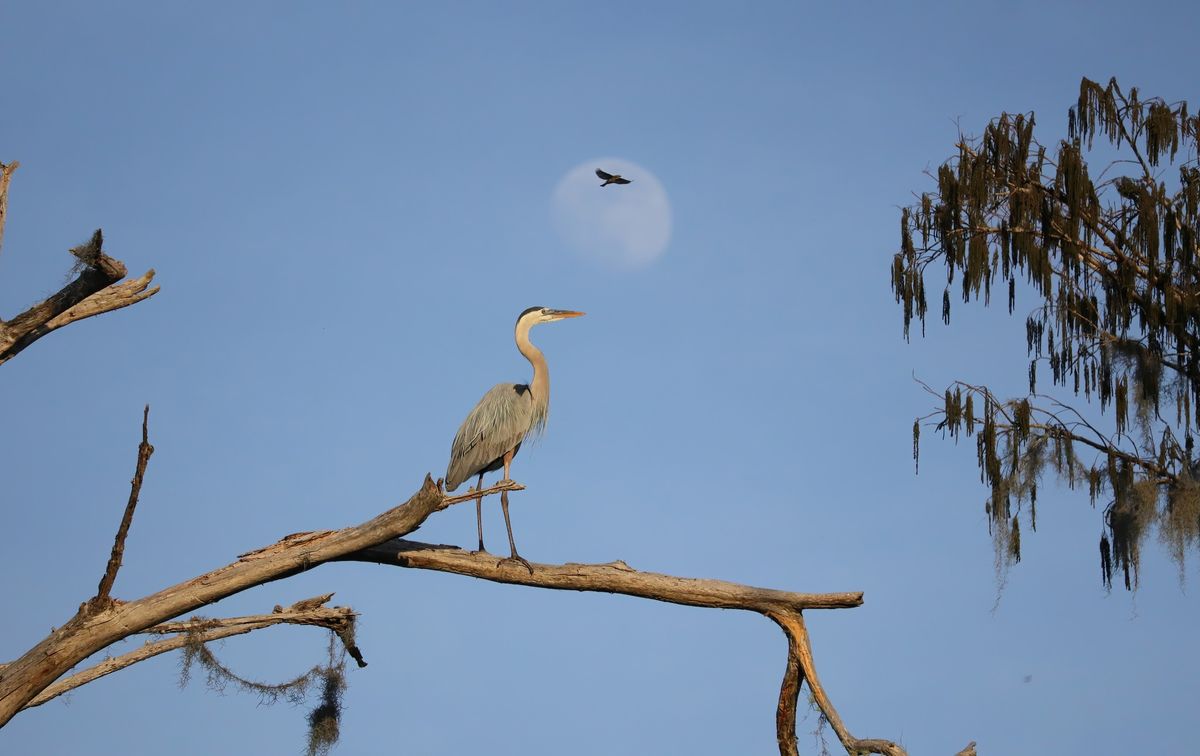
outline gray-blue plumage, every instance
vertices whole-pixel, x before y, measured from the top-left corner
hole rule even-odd
[[[501,469],[506,451],[516,453],[527,436],[544,428],[546,417],[544,406],[539,413],[529,386],[524,384],[501,383],[490,389],[470,412],[457,433],[452,444],[451,457],[445,478],[446,490],[453,491],[466,480],[476,475]]]

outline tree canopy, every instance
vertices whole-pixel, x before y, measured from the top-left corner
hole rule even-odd
[[[1148,534],[1154,531],[1182,570],[1186,554],[1200,543],[1200,463],[1195,450],[1195,434],[1200,428],[1200,236],[1200,167],[1196,164],[1200,116],[1190,115],[1187,104],[1123,91],[1114,78],[1105,85],[1083,78],[1076,103],[1067,110],[1066,136],[1050,147],[1035,138],[1035,114],[1002,114],[989,122],[980,137],[959,137],[956,154],[936,169],[936,187],[901,212],[900,247],[892,262],[892,287],[902,312],[906,340],[916,319],[924,335],[928,308],[927,281],[941,289],[941,319],[950,324],[952,299],[989,305],[998,287],[1013,315],[1021,282],[1041,300],[1025,317],[1028,395],[1002,399],[986,386],[957,381],[938,394],[937,409],[914,423],[914,457],[923,425],[955,438],[974,436],[981,481],[990,488],[985,510],[1002,570],[1020,561],[1022,520],[1035,531],[1039,484],[1048,470],[1071,488],[1086,486],[1093,506],[1101,505],[1100,561],[1102,581],[1109,588],[1116,574],[1131,591],[1137,586],[1141,550]]]

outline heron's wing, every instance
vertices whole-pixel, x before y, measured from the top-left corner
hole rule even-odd
[[[617,177],[614,179],[614,183],[621,184],[627,184],[631,183],[631,180],[621,177]]]
[[[482,471],[521,442],[530,430],[532,419],[532,396],[527,385],[506,383],[499,384],[488,391],[468,415],[459,430],[452,444],[450,461],[445,478],[447,490],[452,491],[464,481]]]
[[[610,174],[600,169],[596,169],[595,174],[600,178],[606,181],[614,177]]]

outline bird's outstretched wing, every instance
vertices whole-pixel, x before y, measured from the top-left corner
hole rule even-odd
[[[618,176],[613,178],[613,183],[620,184],[627,184],[631,183],[631,180]]]
[[[596,169],[595,174],[601,179],[607,181],[613,178],[613,175],[606,172],[600,169]]]
[[[527,385],[504,383],[490,389],[468,415],[459,430],[452,444],[450,461],[445,478],[447,490],[454,491],[462,482],[486,469],[521,442],[529,432],[532,421],[532,398]]]

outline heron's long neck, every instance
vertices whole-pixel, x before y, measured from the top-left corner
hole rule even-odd
[[[518,327],[516,334],[516,343],[520,352],[531,364],[533,368],[533,376],[530,387],[533,398],[535,413],[535,425],[540,426],[545,423],[548,406],[550,386],[549,381],[548,366],[543,354],[529,339],[529,326]]]

